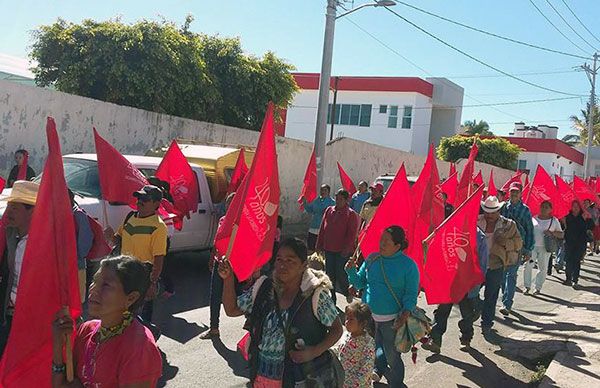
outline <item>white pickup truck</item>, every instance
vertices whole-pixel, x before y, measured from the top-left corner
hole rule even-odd
[[[63,163],[65,176],[68,187],[76,193],[76,202],[91,216],[95,218],[105,227],[109,225],[116,231],[126,216],[132,209],[125,205],[106,203],[101,197],[96,154],[72,154],[63,156]],[[170,252],[208,249],[212,245],[218,222],[216,207],[212,202],[209,186],[206,177],[202,168],[194,164],[190,164],[196,174],[200,191],[200,199],[196,213],[191,214],[190,219],[184,218],[182,231],[178,231],[174,229],[171,222],[167,221],[171,241]],[[157,157],[123,155],[124,157],[142,172],[145,176],[153,176],[162,159]],[[0,204],[0,214],[3,214],[7,204],[3,200]],[[108,220],[105,220],[103,206],[106,206],[106,212]],[[5,189],[2,194],[8,194],[11,189]]]

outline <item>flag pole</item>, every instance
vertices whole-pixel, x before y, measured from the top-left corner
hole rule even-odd
[[[104,228],[106,228],[109,226],[108,217],[107,213],[106,200],[101,200],[102,202],[103,216],[104,224]]]
[[[66,334],[65,353],[65,358],[66,378],[69,383],[74,382],[73,358],[73,351],[72,347],[71,334]],[[70,315],[68,306],[63,306],[63,313]]]

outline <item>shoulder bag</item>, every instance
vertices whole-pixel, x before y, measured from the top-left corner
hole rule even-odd
[[[411,312],[405,324],[397,330],[395,341],[395,346],[398,352],[403,353],[408,353],[416,343],[429,334],[431,330],[431,320],[427,317],[426,312],[417,306],[414,311]],[[402,305],[391,286],[387,277],[383,260],[379,257],[381,268],[386,285],[389,291],[398,305],[400,309],[402,309]]]
[[[558,242],[556,237],[552,235],[550,235],[544,234],[544,245],[546,252],[551,253],[556,253],[558,250]],[[554,218],[552,216],[550,224],[547,230],[550,231]]]

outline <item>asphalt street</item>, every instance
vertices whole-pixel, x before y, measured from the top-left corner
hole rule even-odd
[[[522,295],[522,269],[519,273],[518,289],[512,314],[506,318],[500,317],[494,326],[495,332],[486,339],[481,335],[480,322],[475,322],[475,335],[470,352],[460,352],[459,347],[459,332],[457,324],[461,314],[456,306],[452,311],[440,355],[434,355],[424,350],[419,350],[417,362],[413,364],[408,354],[403,357],[406,367],[406,384],[410,387],[527,387],[537,365],[530,360],[517,357],[504,350],[505,341],[516,332],[551,332],[558,340],[573,331],[595,331],[599,329],[580,325],[576,322],[540,322],[540,317],[552,317],[552,311],[561,305],[566,305],[572,308],[586,308],[570,301],[579,294],[585,292],[598,292],[600,283],[600,261],[595,257],[586,259],[583,265],[580,283],[581,289],[576,291],[561,284],[565,274],[550,276],[547,280],[541,295],[533,297]],[[208,253],[202,252],[180,254],[169,257],[169,270],[175,280],[176,294],[169,299],[157,301],[154,320],[161,328],[163,334],[158,343],[165,359],[163,374],[159,386],[180,387],[242,387],[246,385],[248,373],[243,360],[236,350],[236,345],[243,335],[244,318],[227,318],[222,310],[220,327],[221,340],[203,340],[198,337],[209,327],[209,273],[207,267]],[[428,306],[422,294],[419,298],[419,305],[425,308],[431,318],[435,306]],[[530,346],[534,343],[512,340],[511,346]],[[337,298],[341,308],[343,298]]]

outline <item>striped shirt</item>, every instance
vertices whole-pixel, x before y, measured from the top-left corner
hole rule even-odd
[[[523,245],[522,254],[530,256],[535,244],[534,234],[534,230],[531,213],[528,207],[521,200],[518,203],[514,204],[508,201],[501,211],[501,215],[505,217],[513,220],[516,224],[523,241]]]

